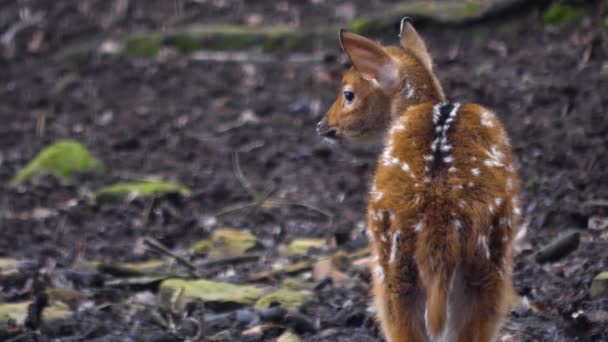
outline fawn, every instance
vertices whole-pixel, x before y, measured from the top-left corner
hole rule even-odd
[[[512,153],[506,132],[496,116],[489,110],[477,104],[463,104],[447,101],[441,86],[432,69],[432,60],[423,41],[407,17],[401,22],[400,47],[385,47],[359,35],[341,30],[340,41],[352,64],[343,78],[338,96],[326,115],[316,127],[319,135],[330,141],[369,143],[384,140],[384,148],[379,158],[369,197],[367,212],[368,230],[373,256],[373,294],[376,311],[383,333],[388,341],[492,341],[508,309],[508,299],[511,289],[512,243],[521,212],[518,197],[519,180],[512,163]]]

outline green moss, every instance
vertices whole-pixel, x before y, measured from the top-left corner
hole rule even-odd
[[[126,55],[138,56],[147,57],[155,57],[159,53],[161,45],[161,41],[158,35],[154,34],[150,34],[146,35],[137,35],[130,37],[125,41],[123,50]]]
[[[309,291],[296,291],[285,289],[281,289],[264,296],[257,301],[254,307],[258,309],[263,309],[269,307],[273,303],[278,303],[282,307],[288,310],[297,310],[311,297],[312,293]]]
[[[590,295],[592,299],[602,298],[600,297],[608,296],[608,271],[604,271],[595,276],[592,282],[590,290]]]
[[[157,181],[153,182],[120,183],[104,187],[94,192],[93,197],[94,201],[98,201],[102,202],[119,198],[128,197],[132,198],[157,196],[167,194],[179,194],[183,196],[187,196],[190,194],[190,190],[183,186],[172,182]]]
[[[213,258],[229,256],[237,256],[242,255],[257,244],[257,238],[249,231],[230,228],[217,228],[212,234],[211,239],[202,240],[195,243],[193,247],[196,254],[207,254],[208,256]]]
[[[195,254],[199,255],[202,254],[208,254],[212,248],[214,243],[210,240],[203,240],[195,243],[193,246]]]
[[[62,140],[54,143],[43,150],[39,153],[22,169],[17,174],[10,182],[8,186],[15,186],[37,175],[44,174],[50,174],[68,181],[75,173],[92,172],[99,172],[102,168],[102,164],[96,159],[91,154],[86,148],[76,141],[66,140]]]
[[[161,303],[169,303],[178,291],[182,291],[181,296],[185,298],[190,298],[202,300],[204,302],[212,302],[233,303],[249,305],[253,304],[263,295],[263,289],[249,285],[238,285],[222,282],[217,282],[202,279],[198,280],[169,279],[164,281],[160,285],[159,294]]]
[[[257,244],[257,239],[250,231],[230,228],[219,228],[214,231],[210,240],[211,244],[211,248],[208,253],[210,257],[235,256],[242,255]]]
[[[164,43],[165,44],[175,47],[179,52],[184,53],[191,53],[197,51],[201,49],[201,45],[200,41],[188,34],[174,34],[176,35],[171,35],[165,38]]]
[[[288,254],[296,255],[299,254],[306,254],[310,248],[323,248],[327,246],[325,239],[295,239],[288,245],[287,250]]]
[[[477,1],[470,1],[466,3],[465,3],[462,8],[462,14],[466,16],[474,16],[478,15],[482,8],[481,2]]]
[[[15,303],[4,303],[0,304],[0,338],[6,333],[8,328],[13,332],[17,332],[21,330],[26,319],[27,318],[29,302],[19,302]],[[72,313],[68,306],[60,301],[44,308],[42,314],[43,320],[47,322],[59,319],[68,318]]]
[[[583,17],[585,12],[583,8],[570,5],[566,4],[556,3],[552,3],[547,9],[544,13],[542,19],[545,24],[550,25],[555,25],[567,23],[571,23],[579,20]]]

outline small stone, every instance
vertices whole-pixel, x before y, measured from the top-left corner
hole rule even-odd
[[[299,336],[289,331],[285,331],[277,340],[277,342],[300,342],[301,340]]]
[[[608,296],[608,271],[604,271],[595,276],[592,282],[590,291],[590,295],[592,299],[597,299],[603,297]]]

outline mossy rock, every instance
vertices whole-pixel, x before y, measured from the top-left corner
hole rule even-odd
[[[313,288],[315,284],[315,283],[303,281],[301,279],[293,278],[285,278],[282,282],[282,286],[287,289],[296,291],[305,290],[309,290]]]
[[[250,231],[230,228],[219,228],[214,231],[210,239],[200,241],[194,244],[194,249],[197,254],[207,254],[211,257],[236,256],[242,255],[257,244],[257,239]]]
[[[164,181],[143,181],[145,182],[121,183],[103,187],[94,192],[93,197],[94,201],[101,202],[122,198],[126,198],[135,199],[133,198],[160,196],[167,194],[178,194],[184,196],[190,195],[190,190],[182,185],[176,183]]]
[[[76,141],[68,140],[60,140],[45,148],[32,159],[25,167],[20,170],[14,178],[10,181],[9,186],[15,186],[30,179],[35,176],[43,174],[49,174],[68,181],[75,173],[94,172],[100,172],[103,168],[101,162],[94,158],[90,152],[82,145]]]
[[[256,303],[255,306],[256,309],[264,309],[269,307],[273,303],[278,303],[282,307],[288,310],[297,310],[312,296],[312,292],[308,291],[297,291],[286,289],[280,289],[276,291],[268,294],[259,299]]]
[[[5,285],[10,282],[15,281],[26,278],[26,275],[19,272],[17,268],[18,262],[17,260],[10,258],[0,258],[0,283]]]
[[[16,330],[21,329],[27,317],[29,302],[19,302],[15,303],[8,303],[0,304],[0,329],[3,327],[11,326]],[[47,322],[59,319],[69,318],[72,314],[72,312],[66,304],[61,302],[54,303],[56,304],[45,307],[42,313],[43,320]],[[0,336],[2,333],[0,330]]]
[[[546,10],[543,15],[542,19],[545,24],[550,25],[566,24],[578,21],[584,16],[585,12],[583,8],[561,3],[552,3]]]
[[[72,311],[70,309],[68,305],[62,302],[57,302],[50,306],[46,307],[43,311],[43,320],[47,322],[55,320],[68,318],[72,315]]]
[[[263,294],[263,289],[250,285],[237,285],[229,283],[212,281],[202,279],[196,280],[174,279],[167,279],[160,284],[159,293],[159,301],[162,303],[171,303],[174,297],[178,295],[184,298],[201,300],[204,302],[209,302],[230,304],[253,305]]]
[[[0,258],[0,271],[15,270],[18,264],[18,262],[16,259],[10,258]]]
[[[110,274],[117,277],[133,277],[162,274],[168,270],[168,266],[163,260],[149,260],[149,261],[129,263],[98,263],[97,268],[100,272]]]
[[[287,253],[291,255],[307,254],[308,250],[312,248],[316,248],[321,249],[326,247],[328,245],[324,239],[296,239],[291,242],[287,247]]]
[[[299,336],[290,331],[286,331],[280,336],[278,338],[276,342],[300,342],[301,340]]]
[[[592,282],[590,292],[591,299],[595,299],[603,297],[608,296],[608,271],[604,271],[595,276]]]

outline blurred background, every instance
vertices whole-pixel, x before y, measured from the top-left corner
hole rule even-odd
[[[608,119],[608,1],[467,1],[327,0],[239,1],[228,0],[0,0],[0,340],[119,341],[382,341],[369,306],[369,278],[364,208],[376,154],[327,146],[316,136],[315,125],[333,100],[347,61],[337,39],[341,27],[396,46],[399,18],[411,16],[434,58],[435,70],[449,98],[462,102],[477,102],[494,109],[510,134],[521,177],[525,235],[517,241],[512,312],[499,337],[499,341],[608,341]]]

